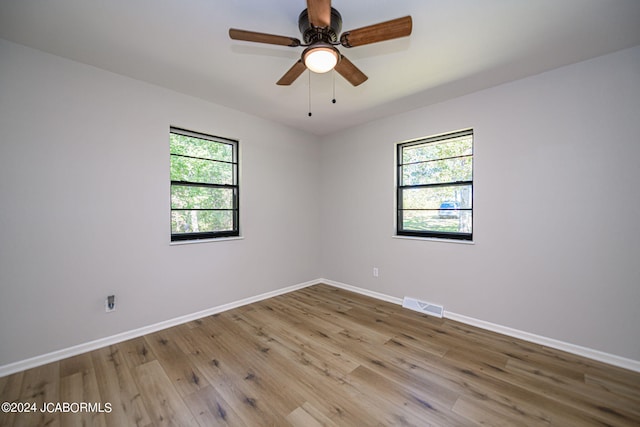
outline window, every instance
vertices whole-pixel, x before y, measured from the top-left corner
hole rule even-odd
[[[467,130],[403,143],[397,145],[397,235],[447,239],[472,240],[473,212],[473,131]]]
[[[239,236],[239,214],[238,157],[238,141],[198,133],[171,127],[170,133],[171,224],[171,241],[204,239],[233,236]]]

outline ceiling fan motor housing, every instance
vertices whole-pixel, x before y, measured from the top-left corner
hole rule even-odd
[[[303,38],[304,44],[309,45],[320,42],[334,44],[338,42],[338,37],[342,28],[342,19],[340,13],[335,9],[331,7],[331,16],[330,25],[327,27],[314,27],[310,22],[308,15],[307,9],[302,11],[299,17],[298,26]]]

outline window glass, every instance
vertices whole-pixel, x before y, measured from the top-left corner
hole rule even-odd
[[[467,130],[398,144],[397,187],[397,235],[450,239],[472,240],[473,216],[473,130]]]
[[[177,128],[170,128],[171,228],[171,240],[195,240],[239,235],[239,227],[238,142],[236,141]]]

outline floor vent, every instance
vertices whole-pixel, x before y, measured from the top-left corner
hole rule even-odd
[[[443,317],[443,306],[417,300],[417,299],[406,297],[404,297],[402,306],[409,309],[420,312],[424,314],[430,315],[438,317]]]

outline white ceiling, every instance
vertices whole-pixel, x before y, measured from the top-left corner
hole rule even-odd
[[[297,28],[297,17],[307,4],[303,0],[0,0],[0,37],[8,40],[191,95],[320,135],[468,93],[625,48],[640,45],[640,0],[334,0],[332,4],[343,16],[343,31],[407,15],[413,17],[413,32],[410,37],[354,48],[340,50],[370,78],[363,84],[354,88],[339,75],[335,75],[336,104],[332,104],[334,74],[305,74],[290,86],[276,86],[276,82],[299,57],[302,49],[234,41],[227,36],[230,27],[301,38]],[[310,93],[313,116],[307,117]]]

